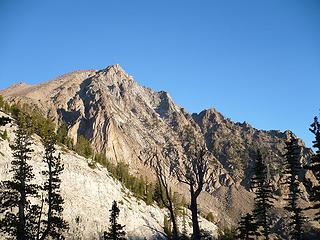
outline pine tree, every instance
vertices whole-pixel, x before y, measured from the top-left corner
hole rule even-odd
[[[4,106],[4,102],[5,103],[2,95],[0,95],[0,108],[1,110]]]
[[[43,140],[43,144],[45,148],[45,153],[43,161],[47,164],[47,170],[43,171],[42,173],[47,179],[44,185],[43,189],[47,195],[45,199],[47,206],[46,219],[41,221],[43,226],[40,238],[38,235],[38,239],[44,240],[49,236],[55,239],[59,239],[63,238],[63,231],[68,229],[68,225],[65,220],[62,219],[63,205],[64,201],[60,193],[60,187],[61,181],[60,177],[65,167],[61,164],[61,160],[60,155],[56,156],[56,148],[55,150],[56,138],[53,129],[48,129],[47,133]]]
[[[298,145],[298,140],[290,133],[290,140],[286,144],[286,152],[284,156],[286,160],[285,171],[284,173],[287,175],[286,182],[289,187],[289,192],[287,200],[289,204],[284,208],[292,214],[291,217],[291,221],[288,225],[292,227],[291,235],[293,239],[302,240],[303,238],[303,224],[305,220],[303,213],[303,209],[299,205],[299,195],[301,194],[301,190],[299,188],[299,184],[298,177],[301,170],[301,164],[299,160],[300,149]]]
[[[315,154],[312,156],[310,165],[306,167],[308,169],[312,171],[318,182],[318,185],[317,185],[313,187],[311,192],[310,199],[313,203],[312,209],[316,209],[317,211],[315,216],[315,220],[320,222],[320,124],[317,117],[316,118],[315,116],[314,121],[309,129],[315,136],[315,140],[313,142],[313,146],[316,150]]]
[[[89,140],[82,135],[80,135],[75,146],[75,150],[78,154],[83,156],[87,158],[91,157],[93,153],[93,151],[90,143]]]
[[[6,129],[5,128],[4,132],[3,132],[1,137],[3,138],[1,139],[7,140],[8,138],[8,133]]]
[[[106,231],[104,234],[104,240],[123,240],[127,239],[125,237],[126,234],[124,230],[123,230],[125,226],[119,224],[117,220],[119,216],[120,211],[117,205],[116,201],[113,201],[112,207],[110,211],[110,226],[107,233]]]
[[[2,116],[1,118],[0,116],[0,126],[4,126],[12,121],[11,120],[9,117]]]
[[[269,215],[270,213],[270,209],[274,206],[272,201],[274,198],[272,192],[271,186],[268,177],[268,169],[266,164],[262,157],[260,151],[258,151],[256,161],[254,168],[254,176],[251,183],[254,190],[255,188],[255,201],[253,214],[256,220],[258,227],[262,227],[263,231],[262,234],[264,235],[265,239],[269,239],[270,229],[270,219]]]
[[[152,205],[153,203],[153,185],[150,183],[149,185],[146,181],[146,190],[145,197],[145,201],[147,205]]]
[[[37,197],[37,193],[39,188],[37,185],[31,183],[34,178],[34,175],[32,171],[32,167],[28,162],[30,162],[32,149],[29,147],[32,143],[30,130],[31,128],[28,116],[19,113],[17,121],[18,127],[16,131],[16,137],[14,145],[12,147],[14,159],[11,163],[12,165],[11,171],[13,174],[12,180],[5,181],[1,183],[0,206],[0,214],[3,216],[0,221],[0,226],[1,232],[8,236],[16,237],[16,239],[21,240],[30,239],[34,237],[36,233],[36,227],[37,215],[39,212],[39,207],[30,203],[30,198]]]
[[[254,219],[253,215],[248,213],[240,219],[242,220],[239,222],[239,226],[237,229],[238,232],[237,237],[239,239],[246,240],[250,240],[254,239],[254,236],[256,236],[257,226],[255,222],[254,223]]]
[[[72,139],[68,136],[68,127],[66,123],[64,121],[59,128],[58,126],[57,133],[57,143],[59,143],[63,144],[69,148],[70,149],[74,148],[73,147],[73,143]]]

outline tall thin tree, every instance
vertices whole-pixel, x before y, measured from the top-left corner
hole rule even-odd
[[[268,167],[264,160],[260,151],[258,151],[254,168],[254,176],[252,177],[251,184],[252,187],[255,191],[254,207],[253,214],[256,220],[258,227],[262,227],[262,234],[264,235],[265,239],[269,239],[270,231],[270,226],[271,222],[270,217],[270,211],[273,206],[273,192],[270,184],[270,180],[268,178]]]
[[[237,233],[237,238],[243,240],[251,240],[255,239],[257,228],[254,217],[252,214],[249,213],[242,217],[239,223],[239,227],[237,229],[238,235]]]
[[[291,214],[289,226],[293,227],[290,233],[293,239],[302,240],[303,238],[303,226],[305,219],[303,215],[303,209],[299,205],[300,196],[301,192],[299,185],[298,177],[301,170],[301,164],[299,158],[300,153],[300,149],[297,138],[290,134],[290,139],[286,143],[286,152],[284,156],[286,161],[285,169],[284,173],[286,174],[286,182],[289,188],[289,192],[287,200],[287,206],[285,207]]]
[[[319,121],[317,117],[315,117],[314,120],[309,129],[315,136],[315,140],[313,142],[313,146],[316,151],[314,155],[312,156],[310,164],[306,167],[308,169],[312,171],[317,180],[318,184],[312,187],[312,190],[310,196],[310,201],[314,202],[313,203],[313,206],[311,208],[316,210],[316,212],[314,220],[318,221],[320,224],[320,125]]]
[[[113,201],[112,207],[110,210],[110,226],[107,233],[106,231],[104,234],[104,240],[123,240],[127,239],[125,237],[126,234],[124,230],[123,230],[125,226],[118,223],[118,219],[120,211],[120,210],[117,205],[116,201]]]
[[[56,136],[53,129],[47,129],[47,132],[44,136],[43,140],[43,144],[45,148],[45,152],[43,160],[47,166],[47,170],[43,171],[42,174],[47,177],[47,179],[44,185],[43,189],[46,195],[45,200],[47,206],[46,219],[41,220],[42,224],[42,230],[38,235],[38,239],[43,240],[49,236],[54,239],[59,239],[63,238],[63,231],[68,229],[68,225],[66,221],[62,218],[63,206],[64,201],[60,193],[60,187],[61,181],[60,176],[64,170],[64,166],[61,162],[60,154],[56,156],[56,150],[55,146],[56,142]]]
[[[31,159],[30,155],[33,151],[31,147],[32,142],[31,137],[29,117],[21,113],[18,116],[17,123],[18,127],[15,133],[16,134],[15,143],[11,147],[13,151],[13,155],[14,159],[11,163],[12,166],[10,171],[13,173],[12,180],[3,181],[1,184],[0,205],[0,212],[3,217],[1,218],[0,223],[1,232],[8,236],[15,237],[19,240],[24,240],[33,238],[35,236],[36,228],[35,224],[37,219],[36,216],[39,212],[39,206],[31,204],[30,199],[33,197],[37,197],[39,186],[32,183],[34,176],[32,166],[28,163]]]

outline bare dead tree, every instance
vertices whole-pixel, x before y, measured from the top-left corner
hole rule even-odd
[[[179,234],[175,211],[173,196],[171,193],[168,181],[170,177],[170,168],[166,162],[166,158],[167,160],[170,154],[176,156],[177,152],[172,149],[166,148],[162,148],[159,152],[158,150],[152,151],[148,151],[150,155],[145,162],[145,164],[150,166],[154,170],[158,183],[160,187],[160,195],[161,201],[166,209],[169,211],[170,217],[172,224],[172,239],[175,240],[179,239]]]
[[[185,133],[185,138],[186,144],[184,147],[186,155],[185,159],[181,159],[176,158],[173,169],[174,173],[178,180],[178,181],[187,185],[189,189],[190,195],[190,209],[192,213],[193,235],[193,239],[197,239],[197,240],[201,238],[200,230],[198,218],[198,209],[197,200],[205,185],[208,183],[212,176],[212,172],[210,171],[209,164],[208,152],[205,143],[198,143],[194,134],[191,129],[187,129]]]

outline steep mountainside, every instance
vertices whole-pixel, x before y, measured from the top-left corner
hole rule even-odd
[[[95,169],[89,166],[89,160],[82,157],[71,151],[59,147],[57,154],[61,153],[61,159],[65,169],[61,177],[61,194],[65,202],[64,205],[63,217],[69,224],[70,228],[66,235],[66,239],[100,239],[103,234],[108,228],[111,205],[114,200],[116,200],[120,209],[119,222],[124,225],[127,235],[130,239],[161,239],[164,237],[159,233],[163,231],[163,220],[166,213],[164,209],[160,209],[156,204],[148,205],[143,201],[138,199],[127,189],[121,185],[121,183],[114,179],[106,169],[99,164]],[[6,127],[0,126],[0,132],[7,130],[9,138],[7,141],[0,138],[0,181],[7,180],[10,178],[11,161],[13,160],[12,151],[9,145],[14,143],[15,133],[14,135],[15,123],[6,125]],[[44,149],[41,140],[37,135],[33,135],[32,156],[30,163],[33,168],[33,172],[36,177],[36,183],[42,185],[44,181],[43,176],[41,172],[47,169],[43,161]],[[210,232],[213,236],[217,236],[217,227],[212,223],[201,217],[201,227]],[[188,234],[192,232],[191,225],[191,213],[186,217]],[[178,222],[181,228],[182,219],[180,218]],[[0,111],[0,116],[4,115]]]
[[[69,134],[75,142],[79,135],[84,135],[90,140],[97,151],[104,151],[110,160],[117,162],[123,161],[129,164],[133,173],[140,174],[152,178],[150,171],[143,163],[145,149],[156,149],[165,144],[172,144],[182,156],[187,157],[183,147],[185,142],[184,133],[186,128],[191,129],[197,140],[205,142],[211,154],[212,162],[216,163],[213,167],[215,173],[205,193],[201,194],[200,205],[201,209],[206,212],[213,211],[220,223],[235,223],[242,212],[248,211],[252,206],[252,194],[249,189],[249,179],[252,174],[252,167],[257,149],[263,149],[267,154],[269,163],[270,173],[276,193],[282,196],[281,181],[282,156],[284,149],[284,143],[288,138],[288,132],[258,130],[245,123],[235,123],[225,118],[214,109],[205,110],[198,114],[190,114],[174,103],[168,93],[162,91],[156,92],[148,88],[140,86],[117,64],[98,71],[79,71],[64,75],[54,80],[35,86],[20,84],[11,87],[0,92],[10,103],[25,103],[37,107],[46,115],[53,118],[59,124],[68,123]],[[306,162],[312,151],[305,148],[301,153],[301,160]],[[174,189],[182,193],[186,192],[185,185],[173,184]],[[301,178],[305,177],[305,173]]]

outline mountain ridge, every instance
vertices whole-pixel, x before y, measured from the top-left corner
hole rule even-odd
[[[205,142],[211,155],[212,161],[216,163],[214,167],[215,175],[200,198],[200,205],[204,212],[215,212],[219,221],[229,224],[234,223],[238,220],[241,214],[251,209],[252,205],[253,195],[249,188],[249,180],[252,175],[252,167],[254,163],[256,150],[263,148],[268,154],[267,160],[271,167],[274,189],[282,194],[280,167],[283,163],[282,155],[284,151],[285,142],[288,138],[288,133],[275,130],[266,131],[253,128],[249,123],[236,123],[225,117],[214,108],[191,114],[176,104],[166,91],[154,91],[149,88],[141,86],[117,64],[98,71],[88,72],[79,72],[63,75],[56,79],[42,84],[24,88],[20,92],[13,88],[8,88],[0,92],[9,103],[25,103],[40,109],[45,116],[53,118],[58,125],[66,122],[68,126],[68,133],[75,143],[80,135],[84,135],[91,141],[92,145],[97,152],[104,152],[108,158],[115,163],[124,162],[129,164],[132,173],[151,179],[155,177],[142,161],[145,157],[142,153],[147,149],[158,149],[167,144],[174,146],[181,156],[188,157],[184,149],[184,131],[189,127],[198,141]],[[301,162],[307,162],[312,152],[300,141],[305,150],[301,155]],[[176,191],[186,194],[186,187],[175,183],[171,184]]]

